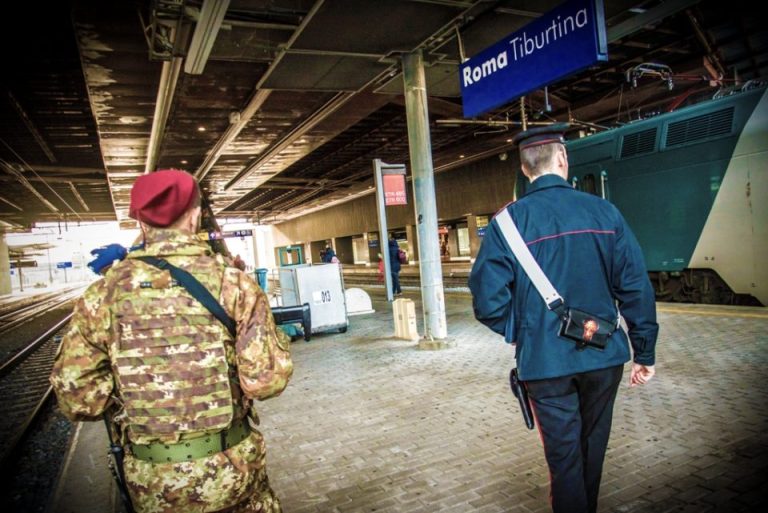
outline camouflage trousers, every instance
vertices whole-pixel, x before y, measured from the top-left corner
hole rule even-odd
[[[253,431],[249,437],[230,449],[213,455],[195,460],[175,463],[153,463],[136,459],[131,455],[125,455],[125,477],[136,513],[252,513],[281,513],[280,503],[269,486],[265,463],[265,442],[259,431]]]

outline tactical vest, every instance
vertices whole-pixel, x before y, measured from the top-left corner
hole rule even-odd
[[[129,276],[125,276],[117,286],[112,304],[115,335],[110,355],[119,395],[124,408],[119,420],[130,441],[137,444],[159,442],[172,443],[217,432],[229,427],[233,420],[244,416],[240,404],[241,394],[235,365],[234,342],[225,328],[207,309],[161,271],[147,268],[137,262]],[[223,270],[214,259],[210,269],[191,269],[215,297],[220,297]]]

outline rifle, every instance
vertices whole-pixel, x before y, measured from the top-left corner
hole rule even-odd
[[[105,411],[103,415],[110,445],[109,452],[110,457],[109,462],[109,467],[118,487],[119,493],[122,501],[125,507],[126,513],[135,513],[125,481],[124,468],[124,450],[123,446],[116,442],[112,435],[111,424],[108,416]]]
[[[520,381],[518,377],[517,368],[512,368],[510,374],[510,385],[513,393],[517,398],[520,404],[521,411],[526,425],[528,429],[534,429],[534,419],[529,397],[526,389],[524,383]]]

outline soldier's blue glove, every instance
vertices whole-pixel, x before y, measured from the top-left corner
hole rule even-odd
[[[87,264],[88,266],[94,273],[99,274],[108,267],[112,265],[115,260],[123,260],[127,254],[127,250],[119,244],[111,244],[109,245],[97,248],[91,251],[91,255],[96,256],[96,258]]]

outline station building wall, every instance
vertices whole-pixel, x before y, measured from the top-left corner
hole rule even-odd
[[[438,219],[463,219],[469,214],[481,215],[494,213],[513,198],[514,186],[519,166],[518,159],[511,157],[504,161],[495,156],[454,169],[435,174],[435,182]],[[352,236],[370,232],[378,232],[375,194],[371,194],[273,226],[273,239],[276,247],[336,237]],[[389,229],[403,229],[408,225],[415,225],[412,183],[407,184],[408,206],[387,207],[387,223]]]

